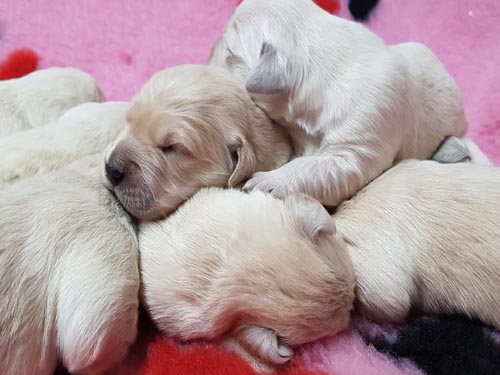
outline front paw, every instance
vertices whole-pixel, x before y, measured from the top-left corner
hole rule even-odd
[[[243,190],[248,192],[253,191],[260,191],[264,192],[269,193],[275,197],[282,199],[294,192],[289,180],[277,170],[273,171],[265,172],[257,172],[247,181],[243,187]]]

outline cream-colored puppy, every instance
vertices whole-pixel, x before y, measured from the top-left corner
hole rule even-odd
[[[257,171],[268,171],[279,167],[288,161],[292,152],[289,138],[285,130],[274,124],[256,107],[247,93],[228,73],[221,69],[199,65],[184,65],[165,70],[154,75],[144,86],[132,102],[127,115],[127,127],[106,153],[103,169],[104,182],[116,195],[129,213],[141,219],[150,220],[165,216],[203,187],[214,186],[236,186]]]
[[[289,360],[294,352],[289,348],[338,332],[348,326],[354,295],[354,277],[351,264],[342,242],[334,236],[335,228],[330,217],[319,204],[312,204],[306,199],[294,197],[279,201],[261,192],[248,194],[235,190],[212,189],[201,190],[171,215],[162,221],[141,224],[139,230],[139,242],[141,257],[141,274],[143,286],[143,301],[152,319],[165,335],[183,340],[221,338],[227,333],[235,337],[240,346],[268,364],[280,364]]]
[[[0,137],[6,136],[19,131],[42,126],[58,119],[69,109],[84,102],[100,102],[105,100],[104,95],[92,77],[83,71],[72,68],[50,68],[37,71],[21,78],[8,80],[0,82]]]
[[[78,163],[67,170],[23,180],[0,192],[0,267],[2,274],[0,281],[0,372],[4,375],[52,375],[59,361],[72,373],[85,374],[103,374],[123,359],[135,338],[138,313],[139,272],[138,267],[138,248],[134,225],[115,198],[98,180],[98,168],[88,168],[85,163]]]
[[[306,193],[327,205],[335,206],[354,194],[398,160],[406,158],[430,159],[446,136],[463,136],[467,128],[459,90],[455,82],[434,54],[426,47],[415,42],[388,46],[377,36],[362,25],[328,14],[311,0],[245,0],[237,9],[226,28],[224,35],[213,50],[211,65],[224,67],[237,77],[267,114],[290,130],[297,157],[277,170],[257,173],[246,183],[245,189],[268,191],[279,198],[291,193]]]
[[[16,133],[0,139],[0,189],[22,178],[57,170],[85,156],[103,151],[109,143],[115,139],[125,126],[125,114],[129,104],[123,102],[109,102],[105,103],[85,103],[72,108],[59,119],[48,125]]]
[[[316,201],[301,195],[291,195],[282,201],[268,195],[233,191],[206,190],[199,193],[164,221],[140,225],[139,239],[145,304],[153,319],[164,333],[181,339],[206,338],[213,339],[225,331],[230,331],[252,353],[274,364],[289,358],[287,348],[279,345],[280,341],[292,346],[332,334],[345,327],[352,302],[353,285],[351,272],[355,271],[357,308],[371,318],[383,322],[402,322],[412,307],[430,313],[461,313],[500,328],[500,231],[500,169],[469,164],[443,165],[435,162],[414,160],[400,163],[369,184],[353,198],[340,206],[333,217]]]
[[[406,318],[411,308],[416,308],[429,313],[461,313],[500,328],[500,295],[497,290],[500,283],[500,233],[497,226],[500,221],[500,168],[463,164],[444,165],[429,161],[405,161],[391,169],[370,184],[351,200],[344,203],[340,206],[334,216],[338,230],[346,243],[356,271],[357,285],[357,297],[360,309],[371,318],[380,321],[399,322]]]

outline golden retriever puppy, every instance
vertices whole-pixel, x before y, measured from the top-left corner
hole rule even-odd
[[[8,80],[0,82],[0,137],[6,136],[16,132],[42,126],[58,119],[69,109],[84,102],[100,102],[105,100],[104,95],[92,77],[83,71],[72,68],[49,68],[34,72],[21,78]]]
[[[125,126],[125,114],[129,104],[122,102],[107,102],[105,103],[84,103],[70,109],[62,117],[48,125],[28,130],[22,131],[0,139],[0,158],[2,162],[0,166],[0,189],[20,179],[51,171],[55,171],[85,156],[103,151],[109,143],[115,139]]]
[[[22,180],[0,192],[0,267],[2,274],[0,281],[0,368],[3,375],[52,375],[59,361],[72,373],[95,375],[105,373],[125,357],[136,335],[139,299],[138,245],[134,226],[114,196],[99,182],[98,174],[101,158],[100,154],[94,168],[81,162],[66,170]]]
[[[163,221],[141,223],[139,230],[139,243],[141,258],[141,277],[143,285],[143,301],[152,319],[164,334],[182,340],[203,339],[219,339],[229,332],[242,347],[268,364],[281,364],[289,360],[293,353],[293,347],[343,330],[348,325],[354,297],[354,277],[351,264],[343,242],[335,237],[335,229],[332,218],[320,205],[294,196],[282,201],[260,192],[247,194],[240,191],[213,188],[201,190]]]
[[[279,197],[292,193],[306,193],[326,205],[335,206],[351,196],[399,160],[407,158],[430,159],[446,136],[463,136],[467,128],[459,89],[453,79],[433,53],[426,46],[416,43],[406,43],[388,46],[375,34],[360,24],[334,16],[321,9],[311,0],[245,0],[237,9],[227,26],[223,36],[213,50],[211,65],[225,68],[235,76],[270,117],[289,129],[296,152],[295,158],[277,170],[256,173],[243,187],[247,190],[263,190]]]
[[[334,216],[337,227],[347,246],[356,271],[357,285],[357,298],[360,310],[373,319],[380,321],[399,322],[405,319],[412,307],[430,313],[461,313],[500,328],[500,295],[497,291],[500,280],[500,233],[497,229],[500,218],[500,168],[474,165],[468,163],[445,165],[429,161],[412,161],[402,162],[372,182],[351,200],[341,204]]]
[[[218,186],[236,186],[257,171],[268,171],[279,167],[288,161],[292,152],[289,137],[285,130],[274,124],[256,107],[247,93],[228,73],[221,69],[199,65],[184,65],[165,70],[154,75],[144,86],[132,102],[127,115],[127,127],[106,153],[103,165],[104,183],[113,191],[129,213],[142,220],[151,220],[165,216],[203,187]]]
[[[430,161],[411,160],[400,163],[369,184],[350,200],[343,203],[332,218],[319,202],[302,195],[290,195],[283,201],[263,194],[204,189],[164,221],[140,225],[139,240],[145,306],[163,333],[180,339],[215,338],[223,332],[230,332],[251,353],[273,364],[284,362],[293,352],[283,345],[295,346],[337,332],[347,325],[353,297],[353,271],[356,279],[356,307],[370,318],[384,322],[402,322],[412,307],[428,313],[461,313],[500,328],[500,231],[500,169],[466,163],[445,165]]]

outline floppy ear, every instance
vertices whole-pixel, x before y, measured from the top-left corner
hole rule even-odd
[[[289,69],[287,59],[283,56],[272,46],[270,44],[264,43],[262,47],[260,59],[256,67],[251,71],[246,83],[246,89],[249,93],[258,94],[266,94],[271,95],[284,93],[290,90],[290,84]]]
[[[255,170],[255,156],[249,144],[241,136],[236,136],[234,140],[232,140],[228,146],[233,163],[233,169],[228,182],[228,187],[233,188],[252,175]]]
[[[296,230],[306,236],[315,244],[322,236],[328,236],[336,234],[336,228],[334,220],[323,206],[319,202],[308,196],[303,194],[293,194],[285,198],[285,204],[292,212],[294,216],[293,219]]]

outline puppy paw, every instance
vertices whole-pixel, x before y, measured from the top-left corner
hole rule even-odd
[[[287,345],[283,343],[281,338],[272,330],[254,325],[246,325],[239,328],[236,332],[236,338],[247,350],[255,355],[265,362],[274,365],[281,365],[286,363],[293,357],[294,353],[293,349]]]
[[[265,172],[257,172],[247,181],[243,187],[243,191],[260,191],[272,194],[274,197],[282,199],[294,192],[287,178],[281,174],[277,169],[273,171]]]
[[[445,164],[454,163],[459,163],[470,162],[472,158],[471,152],[469,150],[466,144],[459,138],[452,136],[446,138],[442,143],[434,155],[433,154],[432,160]]]

